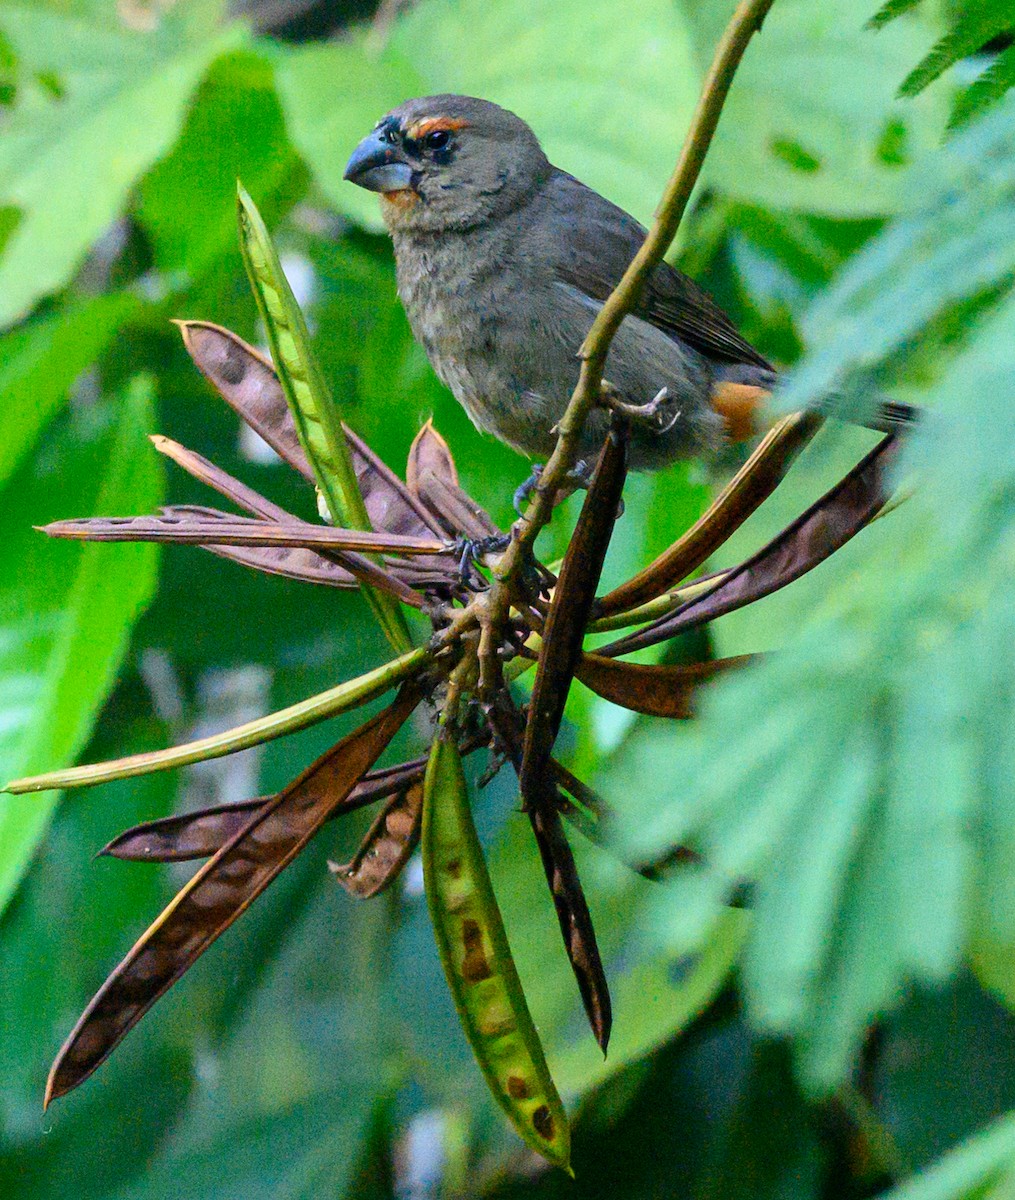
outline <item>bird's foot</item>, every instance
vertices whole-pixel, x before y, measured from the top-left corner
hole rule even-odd
[[[604,383],[601,394],[600,402],[602,406],[625,417],[633,423],[646,426],[658,435],[668,432],[681,416],[682,409],[675,408],[671,411],[665,411],[672,398],[667,388],[661,388],[654,398],[644,405],[636,405],[623,401],[609,384]]]
[[[543,464],[533,464],[530,475],[516,489],[513,495],[513,505],[516,512],[519,516],[523,515],[523,511],[528,501],[538,485],[543,468]]]
[[[584,460],[578,460],[566,475],[564,485],[558,491],[554,500],[555,505],[560,503],[576,490],[588,490],[591,481],[592,469]],[[516,489],[513,499],[515,511],[522,517],[524,507],[539,484],[543,468],[543,464],[534,464],[530,476]]]
[[[486,591],[490,584],[478,571],[477,564],[485,555],[502,553],[510,542],[510,534],[499,534],[480,539],[473,539],[465,537],[458,538],[455,544],[455,552],[459,557],[459,576],[463,585],[474,591]]]

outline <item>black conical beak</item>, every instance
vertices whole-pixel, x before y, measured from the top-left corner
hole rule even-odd
[[[344,174],[344,178],[365,189],[381,193],[405,190],[412,186],[412,168],[404,158],[399,148],[384,140],[381,131],[374,131],[360,142],[349,159]]]

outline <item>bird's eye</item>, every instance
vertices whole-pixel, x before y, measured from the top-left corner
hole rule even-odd
[[[424,144],[428,150],[438,151],[446,147],[450,141],[451,133],[447,130],[435,130],[425,135],[423,140]]]

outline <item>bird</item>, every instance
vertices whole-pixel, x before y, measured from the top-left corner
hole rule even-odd
[[[433,367],[476,426],[533,460],[548,457],[555,447],[557,427],[580,375],[578,351],[596,316],[648,235],[644,227],[624,210],[549,161],[531,127],[517,115],[485,99],[452,93],[410,99],[387,113],[351,152],[344,179],[380,195],[381,213],[393,244],[398,292],[413,333]],[[745,339],[703,288],[665,261],[651,271],[633,311],[622,322],[610,346],[603,375],[611,396],[630,408],[653,414],[632,426],[628,465],[635,470],[657,470],[677,460],[713,455],[729,442],[751,437],[760,405],[779,381],[775,367]],[[592,461],[603,441],[611,416],[602,406],[590,412],[578,453]]]

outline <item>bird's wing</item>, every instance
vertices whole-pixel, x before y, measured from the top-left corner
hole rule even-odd
[[[646,230],[631,216],[566,173],[558,170],[550,177],[543,196],[554,214],[554,229],[566,228],[567,238],[555,238],[543,249],[553,257],[558,277],[600,303],[609,296],[646,237]],[[711,358],[725,362],[750,364],[771,371],[771,364],[742,337],[727,316],[698,284],[665,262],[660,264],[651,275],[633,313],[664,332],[680,339]]]

